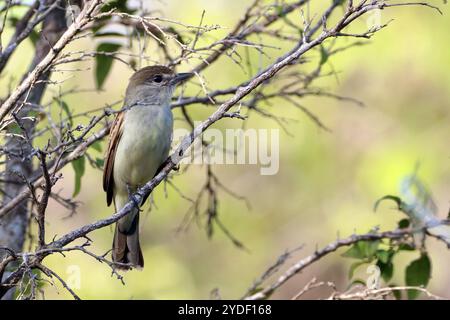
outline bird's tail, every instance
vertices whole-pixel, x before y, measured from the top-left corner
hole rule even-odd
[[[117,268],[122,269],[139,268],[143,268],[144,262],[139,240],[139,212],[136,207],[133,211],[126,216],[120,219],[116,224],[114,237],[112,251],[112,258],[115,263],[126,264],[130,266],[124,266],[118,265]]]

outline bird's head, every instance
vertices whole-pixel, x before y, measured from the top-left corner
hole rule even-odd
[[[130,79],[126,94],[128,100],[135,102],[143,100],[147,103],[163,104],[170,103],[171,98],[176,85],[192,76],[192,73],[176,73],[167,67],[158,65],[156,66],[149,66],[141,69],[134,73]]]

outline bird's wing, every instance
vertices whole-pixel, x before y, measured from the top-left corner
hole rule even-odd
[[[117,115],[112,125],[109,138],[109,143],[107,151],[105,158],[104,170],[103,175],[103,188],[107,195],[107,205],[109,206],[111,203],[113,198],[114,178],[114,163],[116,151],[123,131],[124,118],[125,114],[124,112],[117,113]]]

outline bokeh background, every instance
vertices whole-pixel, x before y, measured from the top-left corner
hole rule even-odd
[[[217,165],[213,169],[227,187],[247,199],[252,209],[224,192],[220,193],[219,211],[222,222],[248,250],[238,249],[217,227],[210,240],[201,224],[193,223],[187,231],[176,231],[190,206],[171,186],[159,186],[154,195],[155,206],[141,218],[141,240],[146,264],[144,270],[128,272],[124,275],[125,285],[113,277],[108,267],[80,253],[52,256],[45,260],[46,264],[68,280],[75,269],[80,271],[80,288],[75,290],[82,298],[139,299],[187,299],[208,298],[216,288],[222,298],[239,298],[278,256],[288,250],[304,245],[286,264],[283,270],[296,260],[313,252],[315,248],[355,232],[363,233],[377,225],[383,230],[395,228],[402,215],[389,203],[383,204],[377,212],[373,212],[373,203],[385,194],[399,194],[399,185],[404,177],[412,173],[419,163],[418,175],[432,192],[441,217],[446,217],[450,207],[450,111],[450,53],[448,8],[443,6],[444,16],[423,8],[399,8],[381,12],[383,23],[395,19],[366,45],[354,48],[332,58],[326,67],[337,72],[336,76],[321,79],[318,85],[335,93],[359,99],[365,103],[366,107],[359,107],[349,102],[317,97],[304,99],[301,104],[312,110],[332,131],[321,130],[299,110],[287,105],[272,106],[272,112],[294,120],[287,124],[288,133],[280,129],[280,171],[274,176],[261,176],[257,165]],[[67,219],[68,211],[52,202],[48,212],[48,236],[58,235],[111,214],[114,209],[106,207],[101,184],[101,171],[88,166],[82,181],[82,189],[76,200],[80,202],[78,213]],[[250,1],[207,0],[171,0],[166,2],[146,1],[146,5],[160,6],[166,17],[196,26],[204,9],[206,24],[220,24],[224,29],[214,33],[215,38],[223,35],[233,26]],[[341,250],[308,268],[275,293],[272,298],[291,298],[312,278],[335,282],[339,290],[345,290],[349,283],[348,270],[352,260],[341,257]],[[122,98],[131,70],[116,62],[102,92],[87,92],[65,98],[71,110],[81,111],[97,108]],[[450,298],[450,277],[447,271],[450,253],[443,244],[429,240],[428,246],[433,265],[429,289],[436,294]],[[204,74],[210,87],[217,89],[241,82],[249,76],[228,59],[224,58]],[[186,195],[194,199],[204,180],[205,166],[191,166],[186,174],[176,176],[172,182]],[[81,71],[56,74],[55,78],[65,79],[63,86],[95,87],[91,61],[78,66]],[[101,255],[111,247],[113,228],[105,228],[91,234],[93,251]],[[393,283],[404,284],[404,267],[419,254],[405,252],[396,257]],[[71,196],[74,186],[74,173],[70,166],[63,170],[64,178],[55,187],[62,195]],[[22,50],[8,68],[9,74],[17,74],[26,68],[32,51]],[[252,114],[246,126],[250,128],[280,128],[275,122]],[[47,284],[44,291],[47,298],[62,299],[71,298],[64,290]],[[194,106],[193,118],[200,120],[213,111],[212,107]],[[71,46],[82,50],[94,50],[96,44],[82,39]],[[318,289],[304,297],[325,297],[328,289]],[[280,50],[268,51],[273,59],[289,47],[282,44]],[[91,150],[92,157],[102,157],[103,152]],[[356,277],[367,278],[363,267]],[[222,127],[233,126],[230,122],[223,122]],[[300,23],[299,16],[291,18]]]

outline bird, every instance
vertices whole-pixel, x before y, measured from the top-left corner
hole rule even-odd
[[[122,109],[118,112],[110,129],[109,142],[105,157],[103,176],[103,188],[106,193],[106,202],[109,207],[113,201],[116,212],[132,199],[132,194],[154,177],[158,169],[167,159],[171,144],[173,129],[173,116],[171,110],[171,100],[176,86],[191,77],[193,73],[176,73],[168,67],[160,65],[146,66],[135,72],[129,80]],[[126,215],[116,222],[112,248],[112,259],[118,269],[128,270],[133,268],[140,269],[144,267],[144,260],[139,239],[139,208],[145,201],[146,196],[140,203],[135,203],[135,207]]]

